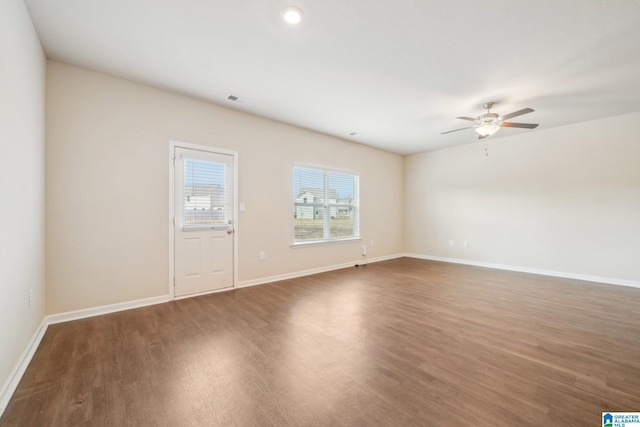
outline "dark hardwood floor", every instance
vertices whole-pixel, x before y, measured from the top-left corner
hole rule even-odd
[[[50,326],[0,422],[0,426],[317,426],[508,426],[599,426],[602,411],[640,411],[640,289],[629,288],[406,258],[184,300]]]

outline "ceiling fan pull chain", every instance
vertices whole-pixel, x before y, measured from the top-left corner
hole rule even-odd
[[[484,149],[486,157],[490,156],[489,155],[488,146],[489,143],[487,142],[489,141],[485,142],[485,146]]]

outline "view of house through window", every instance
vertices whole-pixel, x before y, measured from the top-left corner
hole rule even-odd
[[[225,217],[225,165],[221,163],[184,158],[183,215],[183,225],[202,225],[224,223]]]
[[[359,187],[359,177],[352,174],[300,167],[293,167],[293,205],[294,227],[294,243],[301,243],[319,241],[328,241],[359,237],[359,211],[358,207]]]

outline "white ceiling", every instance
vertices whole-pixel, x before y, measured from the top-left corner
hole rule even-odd
[[[481,104],[486,101],[499,101],[493,111],[502,114],[529,107],[537,111],[511,121],[541,123],[536,130],[502,129],[491,139],[640,110],[640,0],[459,0],[455,1],[397,0],[25,0],[48,57],[87,68],[193,96],[225,106],[402,154],[476,142],[477,135],[471,129],[440,136],[441,132],[469,125],[455,116],[476,116],[482,113]],[[292,4],[304,10],[304,21],[295,28],[281,21],[281,11]],[[250,100],[243,107],[226,100],[229,93]],[[358,138],[349,137],[351,131],[364,134]]]

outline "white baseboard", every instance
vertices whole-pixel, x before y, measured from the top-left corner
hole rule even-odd
[[[142,307],[163,303],[170,301],[169,295],[161,296],[90,308],[45,316],[10,375],[0,389],[0,415],[1,417],[41,341],[49,325]],[[391,255],[369,259],[368,264],[403,257],[407,257],[452,263],[470,265],[505,270],[588,281],[623,286],[640,288],[640,282],[628,280],[538,269],[475,261],[410,253]],[[239,282],[238,288],[253,286],[346,268],[363,264],[361,260],[357,261],[295,272]]]
[[[153,305],[167,302],[171,300],[170,295],[163,295],[149,298],[78,310],[55,314],[45,316],[43,322],[47,325],[82,319],[121,311]],[[251,280],[239,282],[237,288],[252,286],[325,272],[353,266],[357,264],[362,266],[362,260],[352,262],[291,273]],[[406,255],[402,254],[391,255],[369,259],[367,263],[372,263],[401,257]],[[202,294],[231,290],[235,288],[229,288],[210,292],[206,292]]]
[[[92,317],[126,310],[148,306],[167,302],[171,300],[170,295],[164,295],[149,298],[72,311],[45,316],[20,358],[16,366],[0,389],[0,415],[1,417],[9,402],[41,341],[49,325]],[[362,266],[362,260],[352,262],[291,273],[240,282],[238,288],[252,286],[325,272],[353,266],[357,264]],[[368,263],[378,262],[403,256],[402,253],[368,260]],[[223,291],[234,289],[234,288],[221,290]]]
[[[361,260],[351,262],[318,268],[316,268],[290,273],[265,277],[261,278],[239,282],[238,287],[239,288],[254,286],[269,283],[296,278],[321,273],[346,268],[352,267],[356,265],[364,265],[365,263]],[[391,255],[367,259],[367,263],[373,263],[398,258],[404,256],[404,254],[395,254]]]
[[[15,367],[5,382],[0,389],[0,417],[3,413],[19,383],[42,339],[49,325],[74,320],[136,308],[167,302],[169,301],[169,295],[161,296],[91,308],[62,313],[45,316],[36,332],[30,341]]]
[[[5,382],[0,389],[0,417],[3,413],[17,387],[42,339],[47,329],[48,325],[44,319],[43,320],[31,339],[24,351],[15,367]]]
[[[137,308],[163,303],[170,301],[169,295],[163,295],[149,298],[125,302],[90,308],[55,314],[45,316],[44,321],[48,324],[53,324],[92,317],[95,316],[117,312]]]
[[[562,272],[524,267],[506,265],[467,260],[410,253],[403,254],[403,256],[421,259],[469,265],[484,267],[503,270],[522,272],[541,275],[581,280],[585,281],[609,284],[621,286],[640,288],[640,282],[629,280],[572,273]]]

